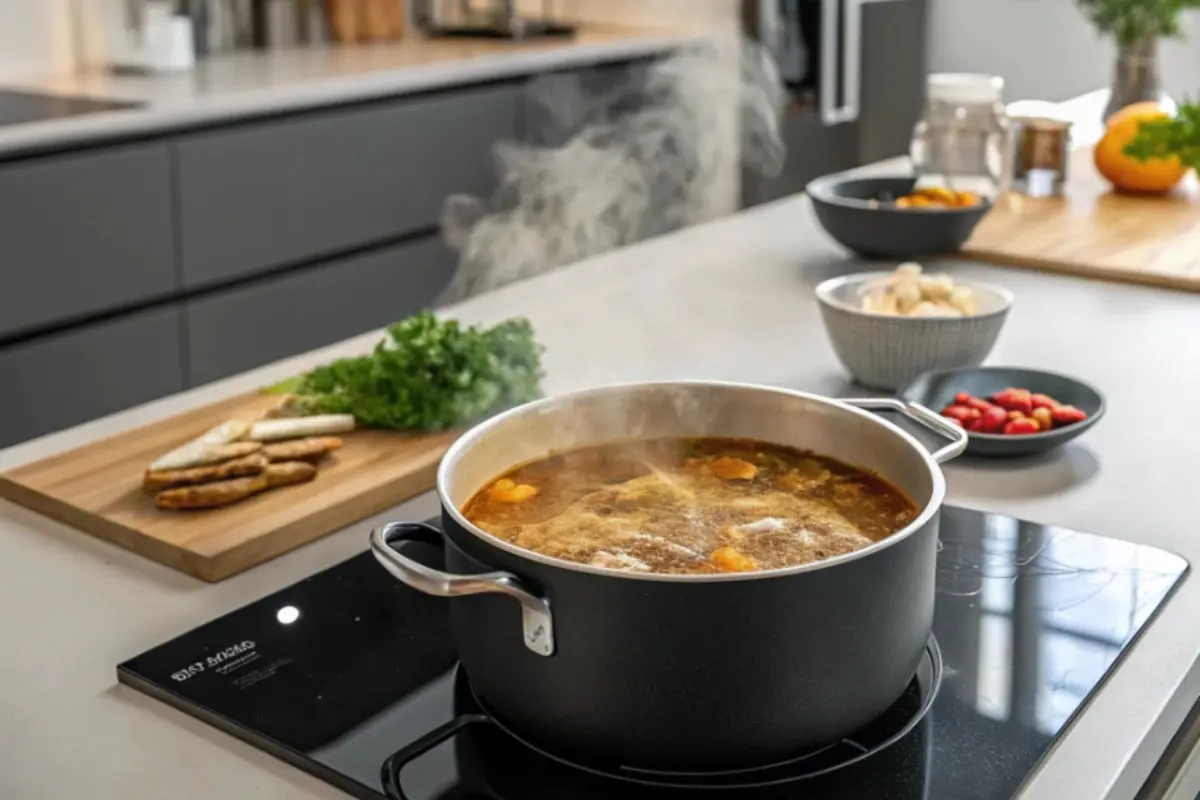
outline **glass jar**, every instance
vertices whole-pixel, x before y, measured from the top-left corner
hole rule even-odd
[[[970,191],[992,198],[1007,189],[1010,175],[1011,151],[1009,126],[1002,100],[1003,78],[986,75],[938,73],[928,75],[926,104],[922,116],[915,127],[910,152],[919,186],[940,186],[958,191]]]

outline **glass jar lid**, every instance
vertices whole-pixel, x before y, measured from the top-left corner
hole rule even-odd
[[[932,73],[927,78],[927,90],[929,99],[961,105],[992,104],[1000,102],[1002,96],[1004,81],[1002,77],[983,74],[961,73]]]

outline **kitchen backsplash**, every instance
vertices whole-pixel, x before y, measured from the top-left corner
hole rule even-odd
[[[0,80],[22,75],[67,71],[73,67],[72,33],[70,23],[69,0],[0,0],[0,71]]]

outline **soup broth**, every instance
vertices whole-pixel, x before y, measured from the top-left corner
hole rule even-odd
[[[520,466],[492,481],[467,502],[462,512],[474,525],[514,545],[559,559],[633,572],[689,574],[754,571],[801,565],[862,549],[907,526],[918,514],[917,506],[900,490],[873,473],[807,451],[757,441],[708,437],[704,438],[667,438],[603,444],[560,453]]]

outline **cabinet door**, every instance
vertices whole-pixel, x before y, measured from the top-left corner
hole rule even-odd
[[[152,144],[114,147],[91,153],[58,155],[0,164],[0,334],[0,338],[167,294],[177,287],[167,146]]]
[[[318,265],[300,272],[274,277],[187,303],[190,386],[199,385],[270,362],[333,343],[388,324],[429,305],[448,284],[457,259],[440,240],[432,237],[413,243],[409,243]]]
[[[0,383],[9,399],[0,418],[0,448],[62,429],[182,390],[180,314],[174,306],[132,314],[117,320],[83,326],[0,349]]]
[[[454,192],[488,195],[496,181],[491,149],[496,140],[516,137],[517,86],[506,84],[353,108],[345,108],[185,137],[178,145],[184,282],[190,287],[209,285],[383,241],[401,234],[436,230],[443,201]]]
[[[925,93],[927,50],[927,0],[882,0],[862,4],[862,69],[861,106],[858,128],[860,165],[908,153],[913,128],[922,111]]]
[[[781,134],[787,149],[787,159],[781,176],[767,178],[749,171],[743,171],[743,205],[750,206],[767,202],[802,192],[809,181],[821,176],[848,169],[857,165],[857,123],[850,122],[829,126],[825,125],[816,110],[807,109],[788,112],[781,124]]]

